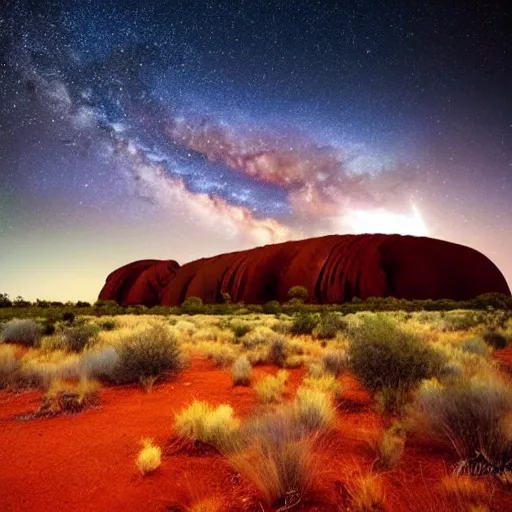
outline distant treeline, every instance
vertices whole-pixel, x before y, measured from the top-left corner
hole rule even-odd
[[[295,298],[283,303],[272,301],[262,304],[227,303],[219,304],[205,304],[198,297],[189,297],[178,307],[155,306],[150,308],[140,305],[122,307],[113,301],[97,301],[93,304],[83,301],[65,303],[53,301],[37,300],[33,303],[18,297],[11,301],[7,294],[0,294],[0,320],[6,320],[16,317],[59,317],[65,312],[71,312],[77,315],[101,316],[129,314],[177,315],[185,314],[240,315],[252,313],[267,314],[284,314],[326,312],[339,312],[345,314],[363,311],[447,311],[457,309],[480,310],[512,310],[512,296],[495,293],[488,293],[467,301],[456,301],[449,299],[429,300],[409,300],[390,297],[373,297],[363,300],[356,297],[350,302],[329,305],[309,304]]]

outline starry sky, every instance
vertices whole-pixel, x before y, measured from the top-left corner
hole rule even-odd
[[[416,2],[348,1],[342,2],[261,0],[213,1],[185,0],[136,2],[91,0],[34,1],[3,0],[0,9],[0,292],[29,299],[95,300],[108,272],[132,260],[152,258],[186,262],[196,258],[286,240],[335,233],[379,232],[424,235],[468,245],[492,258],[512,286],[512,106],[511,35],[506,30],[506,2]]]

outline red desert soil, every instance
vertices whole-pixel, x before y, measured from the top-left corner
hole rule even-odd
[[[29,391],[16,394],[0,391],[0,507],[1,511],[88,511],[159,512],[167,510],[182,496],[217,496],[228,501],[225,510],[239,510],[244,497],[255,498],[254,489],[235,473],[220,454],[209,452],[197,453],[182,451],[176,453],[169,449],[173,431],[174,414],[198,398],[214,404],[231,404],[239,417],[246,417],[258,408],[253,389],[242,387],[233,388],[229,370],[219,370],[202,360],[194,360],[191,368],[181,373],[176,379],[157,386],[148,394],[136,387],[104,387],[101,393],[101,407],[73,415],[23,420],[17,416],[37,410],[41,401],[41,392]],[[350,374],[340,377],[346,391],[336,427],[320,451],[325,484],[338,492],[358,474],[371,468],[374,455],[367,441],[375,437],[383,422],[373,410],[371,397]],[[432,506],[432,490],[449,471],[454,459],[440,447],[426,441],[412,438],[408,440],[404,455],[398,468],[381,474],[386,490],[390,511],[443,510]],[[142,437],[150,437],[167,449],[159,470],[143,478],[138,472],[134,463]],[[492,511],[512,510],[512,495],[497,488],[492,503]],[[287,392],[291,395],[299,384],[304,370],[292,370]],[[259,367],[254,370],[256,379],[264,373],[276,373],[273,367]],[[301,511],[328,511],[336,509],[323,506],[305,507]]]

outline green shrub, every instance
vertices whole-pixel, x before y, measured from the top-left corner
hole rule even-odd
[[[445,316],[440,330],[447,331],[452,331],[469,330],[479,324],[479,317],[472,312],[454,312],[446,315]]]
[[[86,324],[68,328],[66,328],[61,334],[64,341],[64,346],[68,351],[75,352],[82,352],[92,342],[99,332],[99,327],[92,324]]]
[[[119,359],[115,371],[115,380],[119,383],[126,384],[140,382],[146,389],[150,389],[156,380],[162,375],[178,371],[181,367],[180,351],[177,340],[173,334],[163,326],[154,326],[144,332],[131,334],[117,347]]]
[[[38,346],[41,338],[42,330],[41,326],[33,320],[23,319],[14,319],[5,324],[0,334],[0,339],[5,342],[12,343],[16,343],[28,346]]]
[[[281,306],[279,302],[275,300],[273,300],[268,302],[263,305],[263,309],[264,313],[269,314],[276,314],[281,312]]]
[[[462,378],[452,384],[444,386],[435,381],[428,381],[423,384],[417,394],[416,405],[420,424],[425,421],[433,434],[453,447],[460,460],[457,472],[473,474],[486,473],[499,473],[512,470],[512,437],[510,433],[510,420],[512,416],[512,389],[509,383],[490,375],[486,377]]]
[[[373,391],[381,391],[386,388],[399,389],[411,389],[422,380],[437,375],[444,361],[440,353],[434,350],[423,338],[404,332],[383,315],[364,316],[361,324],[349,331],[350,344],[348,353],[351,367],[354,372],[364,383],[367,388]]]
[[[105,320],[99,324],[100,329],[106,331],[113,331],[116,327],[116,322],[113,320]]]
[[[300,314],[294,317],[293,322],[290,328],[290,333],[296,335],[310,335],[318,324],[318,318],[313,314]]]
[[[318,339],[331,339],[335,338],[338,333],[347,329],[347,322],[338,314],[329,312],[321,316],[320,321],[315,331],[315,334]]]
[[[250,383],[252,375],[252,367],[246,355],[242,355],[236,359],[232,366],[231,370],[233,383],[235,386],[240,385],[244,386],[248,386]]]
[[[229,327],[233,332],[237,339],[238,338],[242,337],[253,330],[253,328],[251,325],[243,323],[238,323],[234,324],[230,324]]]
[[[202,299],[198,297],[191,296],[185,299],[181,305],[181,308],[184,313],[191,314],[196,314],[204,312],[204,305]]]

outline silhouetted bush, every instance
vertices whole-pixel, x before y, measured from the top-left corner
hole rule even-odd
[[[509,341],[506,336],[498,332],[494,331],[488,331],[483,334],[483,339],[486,344],[496,349],[503,349],[507,347]]]

